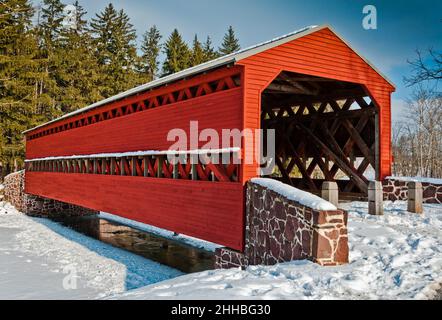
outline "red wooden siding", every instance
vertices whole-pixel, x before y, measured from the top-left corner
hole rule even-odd
[[[238,183],[207,182],[135,177],[70,174],[64,174],[45,172],[26,172],[26,192],[32,194],[75,204],[89,208],[116,214],[123,217],[221,244],[241,251],[243,247],[243,198],[242,185]]]
[[[245,66],[244,77],[244,128],[260,128],[260,105],[261,93],[276,76],[283,70],[362,84],[366,87],[375,102],[380,109],[380,133],[381,137],[380,150],[380,167],[381,177],[391,174],[391,126],[390,94],[395,89],[369,65],[342,41],[330,30],[330,29],[325,28],[311,34],[254,55],[238,62],[238,64]],[[256,176],[257,165],[249,165],[243,167],[243,181]]]
[[[162,107],[152,109],[104,121],[98,123],[53,134],[28,141],[26,155],[28,159],[52,156],[62,156],[146,150],[167,150],[173,142],[167,142],[167,135],[170,129],[181,128],[188,132],[190,120],[199,120],[199,129],[212,128],[219,130],[223,128],[241,128],[242,98],[241,87],[228,90]],[[206,144],[202,141],[201,145]]]
[[[131,219],[213,242],[239,250],[243,249],[244,228],[243,217],[243,185],[238,182],[212,182],[121,176],[107,176],[95,174],[68,174],[49,172],[26,172],[26,192],[33,194],[119,215]],[[136,104],[152,96],[167,94],[176,90],[184,90],[192,86],[211,82],[229,75],[241,74],[243,67],[232,67],[218,70],[119,101],[105,105],[80,115],[58,121],[28,133],[26,148],[26,159],[56,156],[65,156],[152,150],[166,150],[174,143],[167,141],[167,133],[175,127],[188,131],[190,121],[198,120],[200,131],[205,128],[212,128],[216,130],[238,128],[242,128],[242,87],[226,86],[220,91],[161,106],[58,132],[51,130],[66,124],[71,123],[92,115],[98,115],[121,106]],[[35,137],[36,132],[45,132],[45,135]],[[200,147],[207,142],[200,142]]]

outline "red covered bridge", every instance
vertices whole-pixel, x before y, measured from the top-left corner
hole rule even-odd
[[[199,129],[212,128],[219,132],[223,129],[276,129],[276,167],[271,177],[305,190],[317,193],[323,180],[337,181],[342,195],[363,195],[367,193],[368,178],[363,174],[371,167],[379,180],[389,175],[392,158],[390,141],[391,129],[390,97],[395,88],[384,76],[327,26],[307,28],[146,84],[61,117],[26,132],[26,192],[32,194],[118,215],[166,229],[221,244],[242,251],[244,243],[244,186],[248,180],[259,175],[259,163],[250,164],[170,163],[164,152],[172,143],[166,139],[170,129],[181,128],[188,131],[191,121],[199,121]],[[236,150],[222,150],[234,158]],[[244,157],[244,147],[238,152]]]

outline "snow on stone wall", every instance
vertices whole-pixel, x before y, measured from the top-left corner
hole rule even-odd
[[[292,199],[287,198],[285,194],[279,193],[251,180],[247,185],[245,248],[244,253],[235,252],[226,248],[216,250],[216,268],[242,267],[261,264],[268,265],[294,260],[309,259],[323,265],[336,265],[348,263],[347,211],[339,210],[321,210],[313,209]]]

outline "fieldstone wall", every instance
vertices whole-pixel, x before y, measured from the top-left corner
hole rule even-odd
[[[10,174],[5,177],[3,182],[4,188],[4,200],[10,202],[17,210],[22,211],[24,210],[24,171],[19,171],[14,173]]]
[[[243,254],[226,248],[216,250],[216,268],[243,267],[260,264],[269,265],[294,260],[309,259],[322,265],[338,265],[348,263],[347,212],[343,210],[329,211],[323,211],[313,210],[294,201],[288,199],[273,191],[249,181],[247,188],[246,197],[246,216],[245,249]]]
[[[386,179],[382,181],[383,187],[384,200],[396,201],[401,200],[405,201],[408,200],[408,182],[400,180],[392,179]],[[435,184],[426,182],[422,182],[423,194],[423,203],[437,203],[442,204],[442,184]]]
[[[82,207],[51,199],[41,197],[24,193],[25,181],[25,170],[13,173],[5,177],[4,182],[4,191],[5,201],[8,201],[20,211],[28,215],[41,217],[66,216],[77,216],[98,214],[98,211],[92,210]]]

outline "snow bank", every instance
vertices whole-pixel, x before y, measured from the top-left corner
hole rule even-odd
[[[132,220],[108,213],[100,212],[100,217],[107,220],[112,221],[125,225],[166,238],[190,245],[191,246],[213,252],[218,248],[223,246],[206,241],[192,237],[175,233],[170,231],[146,224]]]
[[[396,180],[401,181],[407,181],[405,182],[412,181],[426,183],[441,185],[442,185],[442,179],[440,178],[435,178],[421,177],[415,176],[417,177],[408,177],[404,176],[400,177],[392,176],[387,176],[386,179]]]
[[[136,288],[178,276],[183,274],[182,272],[83,235],[50,220],[39,218],[31,218],[20,213],[8,203],[0,202],[0,299],[94,299]],[[69,274],[76,278],[77,288],[67,290],[63,285],[65,278]]]
[[[287,199],[295,201],[310,208],[317,210],[337,210],[336,206],[325,200],[317,196],[307,192],[300,190],[296,188],[273,179],[263,178],[254,178],[250,181],[261,186],[267,188],[276,192],[287,198]]]
[[[336,267],[322,267],[309,261],[296,261],[269,266],[254,266],[246,269],[214,270],[187,275],[118,295],[111,296],[112,299],[428,299],[434,297],[442,282],[442,205],[424,204],[425,215],[410,214],[406,211],[407,203],[400,202],[385,202],[385,216],[368,216],[366,202],[343,203],[343,207],[349,211],[349,228],[350,264]]]

